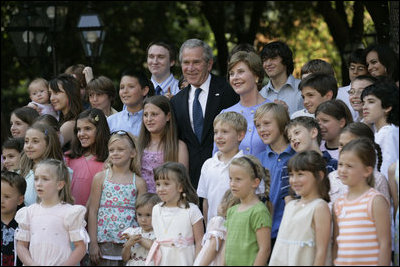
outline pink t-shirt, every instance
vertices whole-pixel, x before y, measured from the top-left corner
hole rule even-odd
[[[73,170],[73,174],[71,186],[71,193],[75,200],[75,204],[77,204],[85,206],[88,200],[94,175],[103,170],[104,163],[96,161],[96,157],[94,156],[89,159],[87,159],[83,156],[79,158],[72,159],[67,156],[65,157],[67,166]]]

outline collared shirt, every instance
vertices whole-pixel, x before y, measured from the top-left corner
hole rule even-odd
[[[290,119],[292,120],[293,119],[301,116],[305,116],[315,118],[315,114],[312,114],[307,111],[308,110],[304,108],[304,109],[299,110],[290,115]]]
[[[228,108],[221,111],[221,113],[227,112],[231,111],[236,112],[242,115],[246,118],[247,124],[247,130],[244,138],[239,145],[239,149],[242,150],[244,154],[249,154],[256,155],[266,149],[266,146],[261,139],[257,132],[256,128],[254,124],[254,115],[258,107],[266,103],[272,102],[267,99],[260,104],[250,107],[246,107],[240,104],[240,102]],[[219,150],[214,142],[213,155]]]
[[[338,162],[336,159],[332,158],[330,154],[326,151],[322,151],[322,156],[325,160],[326,162],[326,166],[327,174],[336,170],[337,170]]]
[[[194,132],[193,115],[193,104],[195,96],[195,92],[197,88],[201,88],[202,90],[200,94],[199,95],[199,101],[201,105],[203,114],[203,118],[205,117],[205,113],[208,96],[211,78],[211,75],[209,74],[207,79],[206,80],[200,87],[196,87],[192,85],[191,84],[191,88],[189,92],[188,104],[189,110],[189,114],[191,125]]]
[[[324,152],[325,151],[329,153],[331,157],[337,160],[339,159],[339,151],[338,147],[336,148],[329,148],[326,146],[326,142],[327,141],[323,140],[321,142],[320,148],[321,152]]]
[[[163,81],[164,82],[158,83],[152,75],[151,80],[154,86],[154,88],[158,88],[156,87],[159,86],[162,88],[162,95],[164,95],[168,92],[168,88],[170,88],[170,91],[172,95],[173,95],[177,94],[180,90],[178,85],[179,81],[175,78],[174,77],[172,73],[171,73],[169,77]]]
[[[142,122],[143,110],[143,109],[133,114],[126,109],[123,110],[106,118],[110,129],[110,133],[120,130],[124,130],[133,134],[133,135],[138,137],[140,132]]]
[[[304,108],[303,99],[301,95],[301,91],[298,88],[300,81],[299,79],[295,79],[293,75],[289,75],[288,79],[281,89],[277,90],[272,85],[271,81],[265,86],[260,90],[260,94],[264,97],[268,99],[273,102],[276,99],[284,101],[288,105],[289,109],[289,116],[296,111]]]
[[[229,166],[231,161],[235,158],[243,156],[243,151],[240,150],[237,154],[235,154],[229,162],[225,163],[219,159],[221,152],[219,151],[210,158],[205,161],[202,167],[198,185],[197,190],[198,196],[207,199],[208,205],[207,222],[212,218],[217,215],[217,210],[219,203],[220,203],[225,192],[230,188],[229,183]]]
[[[289,144],[284,151],[280,155],[273,151],[268,144],[266,150],[257,155],[257,157],[260,161],[264,167],[268,169],[270,173],[270,200],[273,205],[273,222],[271,232],[271,237],[276,239],[278,232],[279,228],[282,218],[284,210],[285,204],[284,198],[289,194],[289,176],[287,167],[287,163],[292,156],[296,153]]]

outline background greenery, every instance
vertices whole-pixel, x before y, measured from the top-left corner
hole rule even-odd
[[[214,48],[215,62],[213,72],[224,76],[226,72],[226,59],[231,48],[238,43],[251,43],[259,52],[266,43],[277,40],[281,40],[288,43],[294,53],[295,67],[294,76],[299,79],[300,67],[310,59],[321,58],[331,63],[334,67],[339,86],[347,85],[349,81],[346,59],[351,49],[360,45],[366,46],[372,42],[390,43],[398,53],[398,2],[384,1],[237,1],[110,1],[69,1],[67,20],[62,32],[55,34],[55,44],[57,55],[57,73],[63,72],[70,65],[80,63],[91,66],[90,60],[85,57],[76,26],[80,15],[91,9],[100,15],[105,25],[106,36],[102,54],[92,67],[95,75],[105,75],[113,80],[117,89],[121,71],[128,67],[139,69],[145,68],[147,45],[153,40],[163,38],[175,44],[178,49],[187,38],[198,38],[204,40]],[[52,3],[48,1],[1,1],[1,76],[2,128],[8,127],[9,114],[14,109],[28,103],[27,85],[31,79],[40,76],[50,80],[54,75],[52,56],[45,51],[41,58],[20,59],[10,38],[7,30],[11,17],[21,9],[23,4]],[[173,70],[177,78],[182,74],[178,65]],[[117,102],[116,109],[120,109],[121,103]]]

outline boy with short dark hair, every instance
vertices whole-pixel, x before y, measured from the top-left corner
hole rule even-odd
[[[309,117],[301,116],[291,120],[285,127],[285,132],[293,149],[298,153],[304,151],[313,150],[319,153],[326,161],[326,168],[328,174],[333,171],[337,169],[338,161],[330,156],[330,154],[326,151],[321,151],[320,146],[322,138],[320,127],[316,119]]]
[[[24,196],[26,188],[26,182],[24,178],[15,172],[5,171],[1,171],[1,232],[2,236],[1,255],[1,266],[22,266],[22,263],[18,260],[14,258],[14,233],[18,225],[14,218],[17,211],[24,203]]]
[[[302,80],[299,85],[299,89],[303,98],[304,104],[305,109],[297,111],[291,115],[291,119],[301,116],[315,117],[314,113],[320,103],[336,98],[338,89],[336,80],[334,76],[324,73],[317,72],[312,74],[311,74]]]

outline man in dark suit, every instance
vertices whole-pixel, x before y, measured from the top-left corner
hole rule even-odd
[[[234,91],[224,78],[218,77],[210,73],[213,65],[213,59],[211,47],[201,40],[195,39],[189,39],[183,43],[180,49],[179,58],[182,68],[182,72],[189,85],[177,94],[171,100],[172,107],[177,122],[179,138],[186,143],[189,153],[189,173],[193,187],[197,189],[201,168],[204,162],[212,156],[214,130],[213,125],[214,118],[224,109],[236,104],[239,100],[239,96]]]

